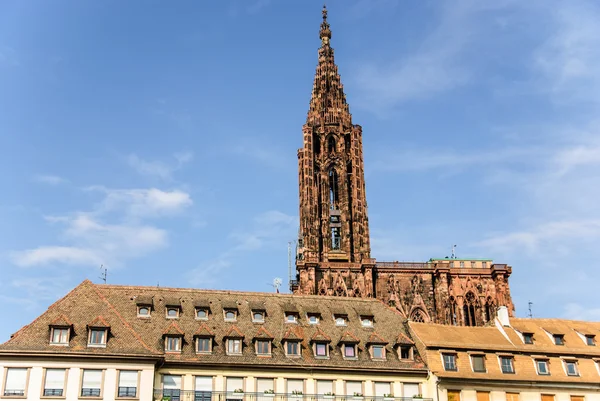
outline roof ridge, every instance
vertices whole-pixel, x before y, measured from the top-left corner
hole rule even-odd
[[[152,353],[155,354],[159,353],[158,351],[154,350],[145,343],[140,335],[133,328],[129,323],[108,300],[100,291],[98,287],[90,282],[92,285],[93,290],[94,290],[101,300],[103,300],[109,307],[117,316],[127,329],[128,328],[135,338],[139,341],[142,346]]]

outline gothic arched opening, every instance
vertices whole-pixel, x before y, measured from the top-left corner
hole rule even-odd
[[[336,149],[336,143],[335,139],[333,135],[330,135],[328,139],[328,152],[330,153],[334,153]]]
[[[472,292],[468,292],[465,297],[465,303],[463,308],[464,318],[464,324],[467,326],[477,326],[476,313],[475,315],[476,309],[476,300],[475,296]]]

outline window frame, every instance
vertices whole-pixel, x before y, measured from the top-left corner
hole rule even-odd
[[[237,320],[238,314],[238,310],[236,309],[224,309],[223,311],[224,321],[229,322],[236,322]],[[228,313],[233,313],[233,317],[231,318],[229,318],[227,317]]]
[[[259,310],[253,310],[252,313],[252,322],[255,323],[264,323],[265,321],[265,311]],[[255,319],[256,315],[260,315],[260,319]]]
[[[523,333],[523,343],[526,344],[530,345],[534,344],[534,337],[533,333]],[[529,338],[529,342],[528,340]]]
[[[308,324],[312,325],[316,325],[319,324],[320,320],[320,318],[318,314],[310,313],[311,314],[307,314],[307,318]],[[314,320],[314,321],[311,320],[315,319]]]
[[[284,317],[284,322],[287,324],[297,324],[298,322],[298,317],[296,313],[292,312],[285,312]]]
[[[213,342],[211,337],[196,337],[195,346],[195,352],[198,354],[212,354],[212,342]],[[207,341],[208,346],[208,350],[200,350],[200,345],[201,341]]]
[[[335,326],[340,327],[347,326],[348,322],[347,316],[343,315],[334,315],[334,320]]]
[[[398,347],[398,358],[401,360],[413,360],[414,358],[414,348],[413,346],[405,345],[401,345],[399,346]],[[407,350],[408,351],[408,355],[405,359],[402,355],[403,355],[403,350]]]
[[[318,342],[314,342],[313,347],[313,353],[315,358],[322,359],[329,358],[329,346],[327,342],[320,341]],[[325,352],[322,354],[320,354],[319,351],[321,349]]]
[[[88,340],[87,345],[88,347],[105,348],[107,344],[108,336],[108,328],[90,327],[88,331]],[[95,332],[103,332],[103,342],[97,343],[93,343],[92,340],[94,331]]]
[[[196,307],[195,310],[195,319],[198,320],[208,320],[209,315],[209,311],[207,308],[201,307]],[[204,317],[202,317],[198,316],[199,312],[204,312],[206,316]]]
[[[50,334],[50,338],[49,345],[56,346],[66,346],[68,347],[70,343],[71,331],[71,327],[63,326],[51,326]],[[66,331],[66,341],[64,342],[54,342],[54,334],[56,330],[62,331]]]
[[[81,369],[80,379],[80,383],[78,395],[78,399],[102,399],[103,397],[104,384],[105,374],[105,369]],[[99,392],[99,396],[91,395],[83,395],[84,386],[84,375],[85,371],[101,371],[101,375]]]
[[[137,317],[140,318],[150,318],[151,316],[151,306],[147,305],[138,305],[137,308]],[[144,309],[148,311],[147,314],[144,314],[140,313],[142,309]]]
[[[116,384],[116,390],[115,399],[139,399],[140,380],[141,372],[140,370],[124,369],[117,369]],[[132,388],[130,387],[120,386],[121,382],[121,372],[136,372],[137,376],[135,391],[137,393],[133,396],[119,396],[121,387],[126,388]]]
[[[564,368],[567,375],[567,376],[576,377],[580,376],[579,370],[578,368],[578,364],[577,360],[571,359],[567,359],[563,361],[564,363]],[[573,366],[574,368],[574,372],[572,373],[569,372],[569,366]]]
[[[358,359],[358,357],[357,344],[351,343],[344,343],[342,346],[342,355],[344,359],[349,360],[354,360]],[[346,353],[348,349],[352,349],[352,351],[353,355],[351,356],[347,355]]]
[[[372,344],[370,347],[370,355],[372,360],[386,360],[386,349],[385,345],[379,344]],[[381,356],[375,356],[375,350],[381,350]]]
[[[550,374],[549,363],[548,359],[543,359],[539,358],[541,359],[535,359],[534,361],[536,369],[537,374],[540,375],[545,376],[549,376]],[[540,371],[540,364],[541,364],[546,367],[545,368],[545,373]]]
[[[45,398],[62,399],[66,398],[66,394],[68,373],[69,369],[60,367],[55,368],[53,367],[43,367],[43,373],[41,391],[41,398]],[[46,395],[47,372],[50,370],[63,370],[63,382],[60,395]],[[51,389],[53,390],[58,390],[60,389]]]
[[[0,398],[18,398],[25,399],[28,397],[28,393],[30,373],[31,367],[11,366],[5,366],[4,369],[2,383],[2,391],[0,394]],[[6,387],[9,372],[11,369],[16,370],[26,370],[25,377],[25,384],[23,390],[23,395],[6,395],[7,388]],[[13,390],[20,390],[18,389],[10,389]]]
[[[503,374],[514,374],[516,373],[514,365],[514,356],[499,355],[499,359],[500,369]],[[510,367],[510,371],[505,371],[503,362],[504,360],[508,360],[510,362],[508,366]]]
[[[472,354],[470,356],[472,368],[472,371],[476,373],[487,373],[486,358],[485,354]],[[476,369],[476,365],[475,362],[476,358],[480,358],[483,369]]]
[[[447,352],[445,353],[441,353],[443,368],[444,366],[444,371],[449,371],[454,372],[458,371],[457,360],[457,354],[455,353]],[[451,358],[447,360],[446,358]]]
[[[588,346],[596,346],[595,335],[592,335],[588,334],[584,336],[585,338],[585,344]]]
[[[165,335],[164,344],[164,349],[166,353],[178,353],[182,352],[183,342],[183,340],[182,336],[176,335]],[[174,343],[177,345],[176,349],[169,348],[170,341],[178,340]]]
[[[300,341],[292,340],[286,340],[285,343],[285,353],[287,357],[289,357],[296,358],[301,357],[301,345]],[[291,348],[293,348],[298,352],[294,353],[290,353],[290,346],[294,346]]]
[[[364,327],[374,327],[374,320],[372,316],[362,316],[360,317],[361,321],[361,326]],[[365,322],[368,322],[366,325]]]
[[[238,356],[243,354],[243,346],[242,339],[240,338],[227,338],[226,343],[226,353],[227,355],[231,355]],[[235,344],[238,344],[239,348],[239,351],[235,352]],[[229,349],[231,348],[232,350]]]
[[[167,306],[165,309],[165,317],[168,319],[179,319],[181,311],[181,308],[176,306]],[[169,315],[170,311],[174,311],[176,315],[172,316]]]
[[[271,356],[272,354],[272,343],[270,340],[264,339],[257,339],[255,343],[255,352],[257,356]],[[259,352],[259,351],[261,347],[261,343],[263,346],[266,345],[267,350],[266,354],[265,352]]]
[[[553,334],[552,337],[553,337],[553,341],[555,345],[563,346],[565,345],[564,336],[563,334]]]

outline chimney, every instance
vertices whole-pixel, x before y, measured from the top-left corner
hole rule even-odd
[[[510,322],[509,317],[508,310],[506,306],[499,306],[497,310],[497,316],[498,320],[502,326],[510,326]]]

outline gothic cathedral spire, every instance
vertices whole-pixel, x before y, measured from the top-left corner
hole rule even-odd
[[[374,261],[370,259],[370,247],[362,147],[362,127],[353,124],[337,67],[334,61],[334,51],[330,44],[331,32],[327,17],[327,11],[324,6],[320,31],[321,45],[318,51],[318,61],[306,123],[303,127],[303,148],[298,151],[300,206],[300,227],[297,259],[298,281],[294,291],[310,294],[316,293],[361,296],[372,296],[372,277],[367,278],[365,268],[374,265]]]

